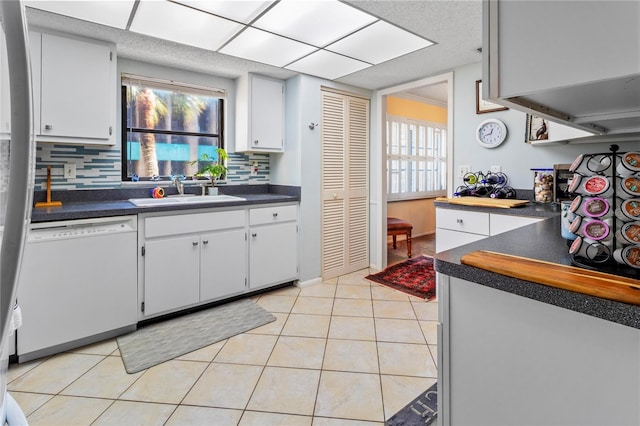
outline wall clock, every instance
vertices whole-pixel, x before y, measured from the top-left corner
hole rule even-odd
[[[484,121],[479,124],[476,133],[476,138],[480,145],[486,148],[494,148],[500,145],[506,140],[507,132],[507,126],[500,120],[491,118]]]

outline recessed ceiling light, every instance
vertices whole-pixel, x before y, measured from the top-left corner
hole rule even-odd
[[[140,1],[136,13],[130,28],[131,31],[214,51],[220,48],[225,42],[242,29],[243,25],[196,10],[179,4],[163,1]]]
[[[247,26],[245,30],[220,50],[220,53],[226,54],[267,64],[281,67],[301,57],[310,53],[317,49],[312,46],[305,44]]]
[[[291,70],[332,80],[366,68],[370,66],[369,64],[324,50],[320,50],[285,67]]]
[[[281,0],[256,21],[252,26],[304,42],[318,47],[322,47],[377,20],[378,19],[346,4],[333,0],[312,1],[288,0]]]
[[[25,1],[25,6],[34,8],[100,24],[123,29],[126,28],[134,3],[133,0],[110,1],[100,0],[96,1]]]
[[[383,21],[379,21],[349,36],[334,43],[327,47],[328,50],[335,52],[374,64],[378,64],[414,51],[430,46],[433,42],[408,32],[400,28]]]
[[[249,23],[265,10],[269,6],[276,0],[264,1],[251,1],[247,0],[239,1],[211,0],[180,0],[176,2],[188,5],[201,10],[215,14],[222,17],[245,23]]]

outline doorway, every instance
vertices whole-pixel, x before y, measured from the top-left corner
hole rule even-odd
[[[377,93],[374,117],[378,124],[376,128],[378,135],[374,138],[377,143],[372,148],[372,163],[377,165],[378,171],[374,176],[373,187],[377,189],[373,193],[378,202],[372,202],[372,246],[371,267],[375,269],[384,269],[388,263],[387,253],[388,249],[386,226],[388,216],[397,216],[402,209],[399,203],[394,202],[391,208],[388,203],[387,190],[389,183],[387,177],[387,132],[386,127],[388,102],[393,98],[400,97],[424,103],[446,106],[446,183],[447,193],[451,193],[453,182],[453,175],[451,171],[453,160],[453,72],[382,90]],[[424,229],[431,227],[435,232],[435,209],[433,205],[433,199],[418,199],[407,204],[407,215],[412,217],[404,220],[415,221],[419,225],[417,235],[429,232]],[[398,249],[405,248],[398,243]],[[432,243],[426,241],[427,248]],[[399,260],[394,257],[391,262]]]

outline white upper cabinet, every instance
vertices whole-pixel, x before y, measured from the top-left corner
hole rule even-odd
[[[36,120],[37,141],[49,142],[115,145],[116,97],[116,58],[114,45],[82,39],[69,38],[43,33],[41,37],[41,50],[32,52],[32,64],[39,60],[41,64],[39,72],[34,66],[34,86],[39,85],[40,120]]]
[[[543,117],[600,135],[619,135],[640,132],[640,3],[636,1],[553,1],[549,2],[525,1],[483,0],[483,97],[511,108]]]
[[[236,112],[236,152],[284,152],[284,81],[252,74],[238,78],[237,89]]]

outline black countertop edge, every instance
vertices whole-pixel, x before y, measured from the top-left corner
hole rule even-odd
[[[56,193],[52,193],[52,201],[62,201],[62,207],[33,208],[30,223],[34,223],[131,215],[135,215],[144,213],[178,211],[254,205],[287,202],[300,202],[300,187],[273,185],[234,185],[219,189],[221,194],[241,196],[244,200],[178,205],[161,205],[150,207],[138,207],[128,201],[129,198],[149,198],[149,189],[122,189],[89,190],[69,191],[56,191],[60,193],[68,192],[77,194],[56,197]],[[173,195],[172,191],[166,195]]]
[[[486,250],[566,265],[572,265],[566,241],[560,234],[560,216],[556,215],[540,222],[440,253],[435,254],[435,268],[438,272],[506,292],[627,326],[640,329],[640,306],[610,300],[514,278],[459,263],[461,256],[467,253],[478,250]],[[614,263],[601,271],[617,275],[630,276],[628,268],[620,269]],[[633,270],[631,278],[640,278],[640,271]]]

